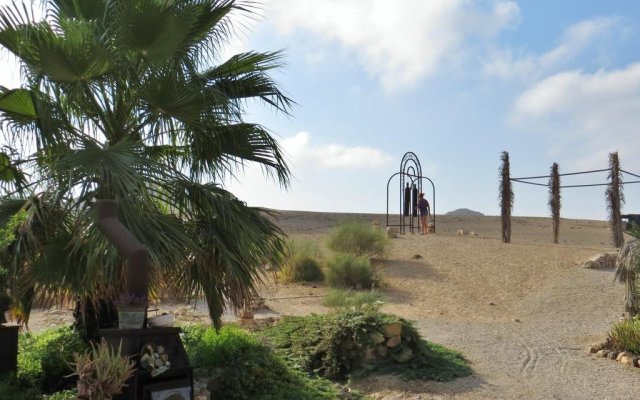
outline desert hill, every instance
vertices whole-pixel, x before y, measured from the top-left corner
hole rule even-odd
[[[445,215],[452,216],[475,216],[480,217],[484,216],[484,214],[480,212],[471,210],[467,208],[461,208],[445,213]]]

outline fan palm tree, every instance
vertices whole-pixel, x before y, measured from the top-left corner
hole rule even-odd
[[[124,289],[124,260],[97,230],[95,204],[98,199],[115,199],[119,205],[121,222],[147,247],[150,255],[150,291],[166,288],[191,297],[204,293],[213,322],[218,325],[227,300],[235,309],[253,295],[268,263],[277,263],[284,253],[283,233],[271,220],[264,209],[250,207],[226,190],[220,182],[236,176],[249,162],[261,165],[266,176],[286,188],[290,173],[277,142],[263,126],[242,119],[247,101],[255,100],[288,114],[292,103],[271,78],[269,73],[283,64],[281,52],[245,52],[220,61],[220,49],[234,32],[231,17],[236,14],[253,15],[251,3],[229,0],[51,0],[44,3],[45,17],[39,21],[29,7],[14,5],[0,9],[0,44],[21,61],[23,84],[18,88],[0,88],[0,114],[6,147],[0,156],[0,186],[4,194],[0,203],[0,225],[17,213],[23,213],[14,241],[3,249],[0,262],[10,271],[13,299],[22,298],[22,313],[28,315],[30,300],[68,295],[108,298]]]

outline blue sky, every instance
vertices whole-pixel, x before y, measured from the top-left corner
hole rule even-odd
[[[637,138],[640,125],[640,1],[539,1],[403,0],[398,2],[349,0],[323,1],[275,0],[265,5],[262,18],[235,46],[240,49],[286,49],[288,67],[276,75],[277,80],[298,103],[291,118],[252,108],[250,116],[276,132],[287,150],[295,178],[288,192],[261,182],[262,176],[250,169],[242,182],[232,184],[231,189],[250,204],[285,209],[362,212],[386,212],[386,180],[398,170],[403,153],[411,150],[419,157],[424,174],[436,183],[436,212],[441,213],[465,206],[493,216],[499,214],[497,195],[499,159],[502,150],[510,152],[512,176],[546,175],[555,161],[563,172],[606,168],[609,152],[618,150],[623,168],[640,174],[640,142]],[[605,187],[563,190],[562,217],[606,219]],[[546,188],[515,184],[515,215],[548,216]],[[640,185],[627,185],[625,212],[640,212]],[[563,184],[606,183],[606,172],[583,177],[563,178]],[[391,212],[396,212],[398,183],[391,183]]]
[[[239,38],[230,43],[221,58],[243,50],[286,50],[286,67],[273,75],[288,95],[297,102],[290,117],[251,105],[246,119],[263,124],[274,133],[287,153],[294,180],[286,190],[264,177],[259,168],[248,166],[238,180],[226,185],[249,205],[295,210],[385,213],[387,201],[386,183],[399,168],[402,155],[411,150],[419,157],[423,173],[436,184],[436,213],[466,207],[491,215],[499,215],[497,193],[500,152],[510,152],[512,176],[546,175],[553,161],[559,163],[561,173],[607,167],[609,151],[619,151],[622,168],[640,174],[640,48],[640,1],[539,0],[519,1],[490,0],[274,0],[264,3],[259,17],[253,21],[242,20]],[[563,190],[562,217],[606,219],[605,187]],[[549,216],[546,188],[515,184],[514,215]],[[625,212],[640,212],[640,184],[627,186]],[[584,177],[564,178],[562,184],[606,183],[606,173]],[[5,63],[0,83],[9,86],[18,76]],[[392,181],[390,197],[391,213],[397,213],[398,181]]]

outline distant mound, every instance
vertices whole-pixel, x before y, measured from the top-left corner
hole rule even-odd
[[[457,209],[453,211],[448,212],[444,215],[453,216],[484,216],[484,214],[480,212],[475,211],[465,208],[460,208],[462,209]]]

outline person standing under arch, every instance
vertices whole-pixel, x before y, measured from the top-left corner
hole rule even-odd
[[[419,213],[421,233],[419,234],[423,235],[428,235],[428,221],[430,213],[430,206],[428,202],[424,197],[424,192],[420,192],[418,198],[417,207],[416,207]]]

